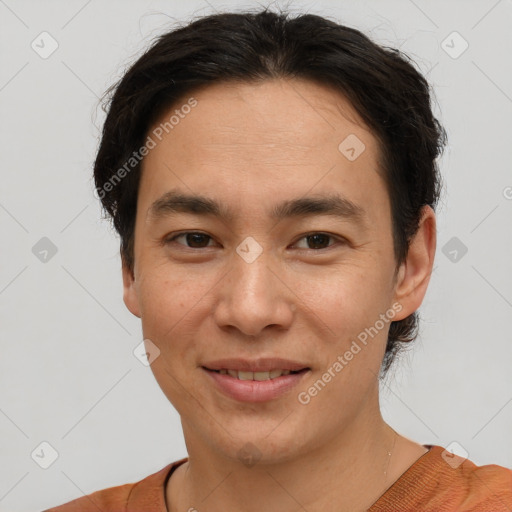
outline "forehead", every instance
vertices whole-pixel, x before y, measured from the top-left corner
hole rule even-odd
[[[144,159],[139,195],[155,201],[162,193],[177,187],[201,195],[214,194],[218,200],[234,203],[257,201],[266,209],[272,205],[271,197],[286,194],[294,198],[310,192],[318,193],[339,191],[356,202],[372,201],[371,196],[382,192],[383,185],[378,164],[379,148],[377,140],[363,122],[348,100],[332,88],[309,81],[280,79],[254,83],[220,83],[200,88],[183,97],[159,119],[148,133],[152,137],[157,129],[161,135],[155,146]],[[192,108],[183,108],[192,97],[198,103]],[[373,207],[382,206],[374,197]],[[174,114],[173,123],[168,122]]]
[[[192,95],[199,104],[188,114],[180,117],[179,124],[183,129],[178,130],[178,124],[170,130],[176,135],[178,131],[184,131],[183,126],[195,123],[203,136],[208,130],[212,143],[241,144],[255,142],[274,144],[295,142],[298,147],[311,148],[324,141],[326,136],[331,138],[331,143],[335,143],[338,136],[345,132],[357,134],[366,140],[370,146],[374,145],[373,135],[348,99],[331,86],[302,79],[287,79],[282,78],[255,82],[228,81],[202,86],[177,100],[171,109],[162,115],[155,126],[161,125],[168,121],[172,113],[181,110]]]

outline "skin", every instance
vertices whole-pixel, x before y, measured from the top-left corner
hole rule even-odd
[[[141,318],[144,338],[152,341],[161,352],[150,366],[160,387],[180,415],[189,458],[170,478],[165,492],[169,511],[268,511],[355,511],[368,509],[427,449],[395,432],[380,416],[378,376],[390,322],[305,406],[299,402],[296,395],[312,386],[360,334],[396,303],[402,307],[392,320],[401,320],[418,309],[424,297],[432,269],[436,245],[436,214],[426,206],[406,261],[395,272],[389,196],[377,165],[379,150],[378,142],[345,98],[332,89],[308,81],[278,79],[255,84],[216,84],[194,92],[198,105],[168,133],[144,159],[136,215],[133,274],[123,265],[124,301],[130,312]],[[259,358],[275,356],[305,362],[311,369],[295,390],[265,403],[242,403],[219,393],[201,366],[207,361],[229,357]],[[279,201],[337,191],[366,210],[366,224],[320,214],[274,221],[267,213]],[[228,223],[215,217],[181,213],[156,221],[148,212],[152,202],[173,188],[213,198],[232,209],[234,216]],[[337,147],[351,133],[365,143],[365,150],[352,162]],[[250,235],[264,250],[250,265],[235,250]],[[209,236],[191,247],[184,236],[166,245],[161,241],[180,231],[199,231]],[[237,453],[248,442],[257,448],[259,461],[249,468]],[[311,242],[305,236],[312,233],[328,233],[334,237]],[[176,105],[162,119],[168,119]]]

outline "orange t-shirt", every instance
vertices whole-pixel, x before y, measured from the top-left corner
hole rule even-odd
[[[443,458],[444,447],[434,445],[424,445],[430,450],[422,456],[370,507],[369,512],[512,512],[512,470],[498,465],[477,466],[467,459],[459,465]],[[136,483],[107,488],[42,512],[131,512],[167,512],[165,493],[166,484],[174,469],[189,459],[183,458]]]

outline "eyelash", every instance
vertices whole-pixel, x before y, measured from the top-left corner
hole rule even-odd
[[[311,232],[305,234],[300,237],[297,241],[299,241],[313,235],[322,235],[326,236],[342,245],[346,244],[348,242],[346,240],[340,237],[333,235],[329,233],[321,232]],[[164,239],[164,245],[168,245],[175,241],[176,239],[190,234],[195,234],[207,236],[210,240],[214,240],[211,236],[201,232],[195,231],[189,231],[187,232],[182,232],[171,236]],[[304,251],[311,251],[318,252],[329,249],[337,244],[334,243],[323,248],[317,249],[302,248],[298,250]],[[208,247],[195,248],[184,245],[185,249],[188,249],[196,252],[202,249],[207,249]],[[182,243],[177,245],[183,245]]]

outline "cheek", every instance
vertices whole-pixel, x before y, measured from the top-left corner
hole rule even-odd
[[[159,267],[158,272],[147,273],[139,283],[142,329],[144,338],[149,339],[158,347],[159,355],[151,364],[151,369],[157,382],[165,395],[179,412],[185,411],[190,397],[187,391],[191,389],[190,382],[194,375],[193,369],[196,363],[196,355],[200,345],[200,341],[197,335],[197,321],[195,317],[201,304],[199,294],[201,290],[194,290],[189,280],[176,276],[172,279],[164,275],[163,268]]]
[[[386,345],[387,333],[391,320],[382,322],[380,315],[390,309],[379,292],[377,283],[367,273],[363,278],[355,273],[349,277],[345,276],[343,283],[330,282],[333,289],[329,294],[317,295],[317,314],[329,328],[329,337],[317,339],[317,354],[323,353],[317,373],[308,385],[312,387],[300,390],[306,393],[303,398],[310,401],[307,409],[312,417],[323,417],[329,411],[331,427],[335,430],[339,424],[348,421],[360,408],[360,404],[375,392],[378,387],[378,376]]]
[[[321,285],[317,282],[308,292],[314,303],[313,310],[326,328],[327,338],[323,338],[325,352],[328,356],[324,363],[328,369],[341,355],[345,360],[343,374],[348,375],[363,368],[378,371],[386,344],[388,330],[393,316],[389,315],[382,320],[381,316],[391,309],[388,283],[381,270],[376,265],[372,268],[368,267],[360,268],[352,267],[336,274]]]
[[[344,325],[351,326],[364,324],[380,308],[386,303],[388,292],[377,265],[368,265],[358,262],[357,264],[345,265],[341,268],[335,269],[327,275],[321,281],[315,280],[310,281],[310,289],[308,293],[315,302],[317,311],[339,327]]]
[[[149,338],[160,348],[161,352],[180,352],[186,344],[187,333],[192,327],[191,319],[194,314],[194,307],[198,302],[202,290],[191,286],[190,280],[181,278],[179,275],[172,279],[166,276],[161,267],[157,272],[147,274],[139,282],[139,293],[141,308],[141,318],[144,337]]]

